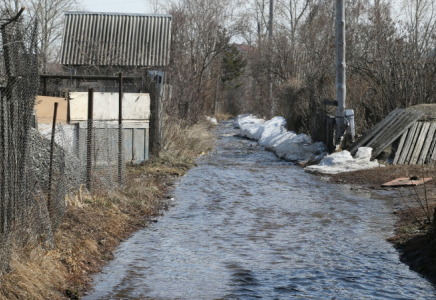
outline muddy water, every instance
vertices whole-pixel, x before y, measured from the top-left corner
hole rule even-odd
[[[329,184],[299,168],[277,159],[273,154],[265,151],[254,142],[235,137],[230,122],[220,126],[216,151],[198,161],[198,166],[189,171],[177,186],[169,209],[157,222],[138,232],[117,250],[116,257],[95,280],[95,289],[86,299],[433,299],[436,292],[434,287],[399,261],[398,253],[384,240],[391,235],[395,220],[392,214],[392,204],[388,197],[360,191],[350,191],[350,187]]]

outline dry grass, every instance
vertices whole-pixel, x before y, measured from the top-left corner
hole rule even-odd
[[[64,268],[58,259],[56,251],[46,251],[39,247],[29,247],[21,251],[13,250],[11,265],[12,271],[8,274],[0,277],[0,299],[58,299],[63,297],[61,291],[66,287],[66,281],[64,275]]]
[[[226,113],[217,113],[216,115],[215,113],[215,118],[216,118],[218,122],[229,119],[234,117],[233,115]]]
[[[127,167],[127,182],[124,188],[116,190],[98,190],[91,196],[83,187],[67,199],[67,210],[63,220],[55,236],[55,250],[46,251],[40,246],[35,246],[28,249],[15,249],[12,264],[12,271],[8,274],[0,277],[0,299],[79,299],[83,292],[90,287],[92,273],[98,272],[107,261],[113,258],[112,253],[122,240],[126,239],[131,233],[147,224],[150,218],[159,214],[163,199],[176,178],[184,174],[194,163],[195,158],[213,148],[214,138],[208,123],[198,124],[188,128],[181,125],[173,120],[172,125],[166,136],[168,142],[162,156],[156,159],[152,159],[137,167]]]
[[[163,148],[163,152],[162,156],[165,160],[169,160],[174,164],[179,164],[177,163],[185,164],[204,152],[210,151],[212,149],[215,138],[211,131],[214,126],[205,120],[199,123],[189,127],[184,126],[182,123],[168,118],[165,123],[164,134],[166,142]],[[206,127],[209,130],[205,130]]]

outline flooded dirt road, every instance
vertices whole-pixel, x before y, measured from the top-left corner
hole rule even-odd
[[[396,250],[384,240],[392,234],[395,217],[392,213],[392,202],[387,195],[373,194],[367,191],[350,190],[350,186],[329,184],[319,177],[306,173],[301,169],[276,158],[274,154],[265,151],[254,142],[236,137],[231,122],[219,126],[216,150],[200,159],[197,166],[189,171],[177,185],[169,209],[157,222],[138,232],[120,246],[115,255],[115,260],[108,264],[96,278],[94,291],[83,299],[433,299],[436,291],[431,284],[400,262]]]

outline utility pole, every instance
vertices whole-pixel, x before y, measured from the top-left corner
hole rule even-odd
[[[336,33],[335,37],[336,51],[336,99],[338,104],[336,112],[336,144],[339,144],[342,136],[345,130],[345,110],[346,88],[346,71],[345,54],[345,11],[344,0],[336,0],[336,20],[335,25]]]
[[[267,48],[269,61],[268,80],[268,91],[269,103],[271,103],[271,116],[274,117],[275,113],[275,101],[273,97],[272,75],[272,59],[271,50],[270,48],[272,44],[273,29],[274,7],[274,0],[270,0],[269,16],[268,33],[268,46]]]

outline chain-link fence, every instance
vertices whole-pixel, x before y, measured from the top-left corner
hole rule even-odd
[[[73,194],[84,185],[95,191],[113,188],[124,182],[126,169],[122,125],[117,122],[95,122],[91,120],[69,125],[64,118],[55,119],[54,107],[51,117],[36,118],[34,114],[35,101],[39,83],[36,28],[30,29],[26,25],[26,30],[19,19],[1,25],[0,56],[0,274],[9,271],[12,244],[23,245],[41,243],[47,247],[54,247],[53,233],[59,226],[65,213],[67,200],[73,198]]]

